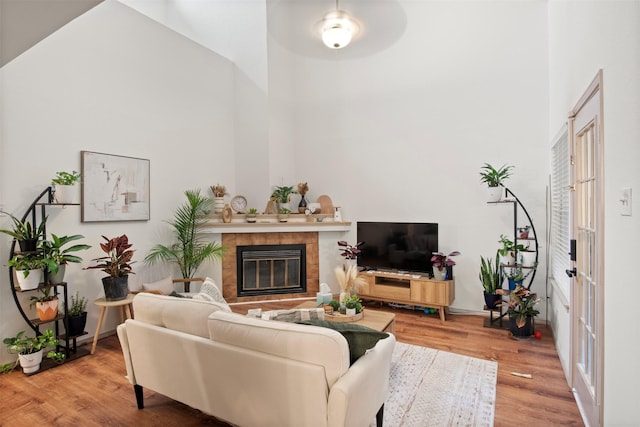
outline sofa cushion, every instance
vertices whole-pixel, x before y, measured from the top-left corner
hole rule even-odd
[[[285,322],[276,322],[248,317],[240,314],[217,311],[209,315],[209,330],[211,339],[218,342],[271,355],[311,364],[315,364],[324,368],[328,386],[330,387],[349,369],[349,350],[345,338],[339,333],[330,329]]]
[[[323,320],[309,320],[296,322],[300,324],[318,326],[335,330],[342,334],[348,342],[350,357],[350,363],[352,364],[369,350],[374,347],[379,340],[387,338],[389,336],[386,332],[381,332],[365,326],[344,322],[334,322]]]
[[[177,298],[169,296],[159,295],[148,293],[138,293],[133,300],[133,306],[135,319],[147,323],[207,338],[209,337],[207,322],[208,316],[217,311],[221,311],[230,312],[229,306],[214,302],[195,300],[188,298]]]
[[[224,299],[222,294],[220,290],[213,279],[206,277],[202,284],[200,288],[200,293],[205,293],[212,297],[213,300],[217,302],[227,304],[226,300]]]
[[[174,290],[173,282],[171,275],[165,278],[154,282],[148,283],[142,283],[142,289],[146,291],[157,291],[164,295],[170,295]]]

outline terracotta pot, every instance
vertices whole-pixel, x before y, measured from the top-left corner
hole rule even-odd
[[[49,301],[41,302],[36,302],[36,309],[38,316],[41,321],[46,321],[53,320],[58,314],[59,299],[57,297]]]

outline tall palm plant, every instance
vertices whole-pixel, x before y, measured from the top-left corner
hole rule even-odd
[[[218,242],[207,242],[203,241],[201,232],[207,221],[207,216],[210,212],[213,201],[209,198],[201,195],[200,190],[185,190],[187,201],[177,209],[173,220],[166,222],[174,228],[174,233],[177,241],[169,246],[158,244],[153,247],[145,258],[145,263],[152,264],[158,261],[173,262],[177,264],[184,279],[192,278],[202,263],[206,260],[213,260],[222,258],[224,248]]]

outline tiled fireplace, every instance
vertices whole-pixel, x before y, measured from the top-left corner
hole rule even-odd
[[[222,263],[222,271],[223,293],[228,302],[233,302],[310,296],[314,297],[319,289],[319,269],[318,232],[274,232],[272,233],[222,233],[222,243],[226,250]],[[245,257],[237,258],[240,251],[249,251]],[[238,277],[244,273],[250,277],[239,281]],[[295,278],[297,272],[303,273],[303,277]]]

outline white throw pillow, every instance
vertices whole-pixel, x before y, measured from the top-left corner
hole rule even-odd
[[[206,277],[200,289],[200,293],[206,294],[212,297],[213,301],[225,304],[227,304],[226,300],[224,299],[222,294],[216,285],[213,279]]]
[[[171,294],[174,290],[173,282],[171,276],[168,277],[155,282],[149,283],[143,283],[142,286],[143,290],[150,291],[152,290],[161,292],[163,295],[167,295]]]

